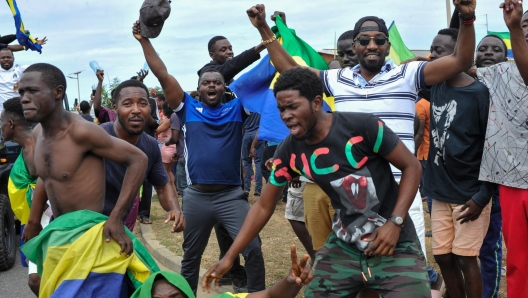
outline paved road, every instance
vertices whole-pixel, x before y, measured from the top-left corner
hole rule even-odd
[[[20,266],[20,260],[18,246],[17,249],[17,254],[16,261],[14,267],[7,271],[0,271],[0,297],[5,298],[29,298],[36,296],[32,293],[27,284],[28,268]]]

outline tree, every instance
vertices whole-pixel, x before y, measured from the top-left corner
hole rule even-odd
[[[164,94],[164,92],[162,88],[158,86],[153,87],[149,88],[150,91],[150,89],[154,89],[156,90],[156,94]]]
[[[102,102],[102,106],[112,109],[114,105],[113,104],[111,98],[111,91],[115,89],[121,82],[118,77],[116,77],[111,80],[109,84],[104,84],[103,83],[101,92]],[[92,86],[95,90],[96,86],[96,85]]]

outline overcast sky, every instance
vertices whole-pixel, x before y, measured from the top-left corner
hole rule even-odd
[[[138,18],[142,0],[68,0],[16,0],[26,28],[36,37],[49,39],[41,55],[31,51],[15,53],[15,63],[26,64],[45,62],[56,65],[67,75],[77,71],[84,70],[80,75],[81,100],[87,100],[93,84],[98,81],[88,64],[94,59],[105,69],[106,77],[128,79],[141,69],[145,60],[139,44],[131,34],[132,23]],[[375,15],[384,19],[388,26],[394,20],[406,45],[411,49],[429,49],[432,40],[438,30],[447,27],[445,0],[379,0],[361,1],[357,0],[337,1],[333,0],[313,1],[274,0],[265,2],[268,19],[276,9],[286,12],[288,25],[296,30],[296,34],[316,49],[333,48],[334,34],[338,36],[345,31],[352,29],[358,18],[368,15]],[[174,0],[171,14],[158,38],[152,40],[153,45],[167,66],[170,73],[175,76],[186,91],[195,90],[197,83],[197,70],[210,60],[207,49],[207,40],[216,35],[222,35],[228,38],[233,46],[235,55],[258,44],[261,38],[248,19],[245,11],[256,3],[249,1]],[[502,18],[502,12],[498,7],[501,1],[491,0],[478,0],[476,29],[478,41],[486,32],[486,13],[489,31],[507,31]],[[0,4],[0,35],[15,33],[14,21],[7,4]],[[67,93],[71,104],[77,96],[76,80],[68,79]],[[150,73],[145,82],[148,87],[160,85],[155,77]]]

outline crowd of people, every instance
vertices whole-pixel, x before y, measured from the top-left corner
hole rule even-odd
[[[264,4],[247,9],[248,18],[261,36],[262,42],[236,56],[227,37],[215,35],[206,46],[212,60],[199,69],[197,90],[187,93],[169,72],[151,42],[160,32],[170,13],[170,0],[145,0],[132,30],[152,73],[161,84],[162,93],[144,86],[145,70],[111,90],[111,107],[102,106],[104,69],[95,70],[97,85],[90,101],[75,103],[76,114],[64,108],[66,81],[61,69],[44,62],[26,66],[13,63],[16,46],[8,46],[0,36],[0,97],[3,103],[0,116],[2,139],[15,141],[23,148],[9,178],[26,189],[29,198],[27,212],[14,211],[23,225],[21,250],[30,262],[28,285],[38,297],[195,297],[198,290],[200,262],[214,227],[221,256],[203,277],[202,288],[209,291],[212,285],[232,284],[235,293],[250,293],[248,297],[295,297],[304,285],[304,297],[499,297],[503,237],[508,249],[506,265],[508,297],[528,297],[528,255],[525,251],[528,237],[528,161],[527,156],[528,102],[528,11],[523,13],[521,0],[505,0],[500,6],[511,37],[512,61],[507,59],[508,45],[497,35],[488,35],[476,44],[474,27],[476,0],[454,0],[456,11],[449,26],[432,37],[430,55],[396,65],[387,57],[391,48],[386,21],[375,16],[362,17],[337,40],[338,59],[328,62],[328,71],[302,66],[285,51],[268,24]],[[229,86],[238,74],[260,58],[265,49],[280,75],[273,87],[278,113],[291,134],[280,143],[259,138],[259,124],[267,119],[257,113],[250,113]],[[294,245],[291,250],[292,264],[289,275],[266,290],[265,258],[259,233],[269,220],[281,198],[286,204],[285,216],[307,253],[299,260]],[[161,271],[132,232],[137,221],[149,225],[153,189],[166,213],[165,223],[172,222],[170,232],[183,232],[181,273]],[[432,251],[440,273],[427,264],[425,236],[432,237]],[[72,258],[81,261],[89,254],[96,255],[79,276]],[[334,97],[335,109],[331,114],[323,108],[325,95]],[[425,232],[423,201],[431,217],[431,232]],[[247,200],[253,184],[256,202],[252,207]],[[275,12],[270,20],[287,20],[284,12]],[[99,250],[82,244],[92,234],[103,234],[89,239]],[[222,297],[247,297],[240,294],[225,293]]]

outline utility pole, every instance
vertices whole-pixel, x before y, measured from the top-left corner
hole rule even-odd
[[[80,93],[79,75],[79,74],[85,70],[81,70],[81,71],[79,71],[72,73],[68,75],[68,78],[75,79],[77,80],[78,86],[78,100],[79,104],[81,102]],[[76,77],[74,77],[71,75],[76,75]]]
[[[447,23],[447,27],[451,26],[450,25],[451,17],[452,17],[451,6],[451,2],[450,0],[446,0],[446,11]]]

